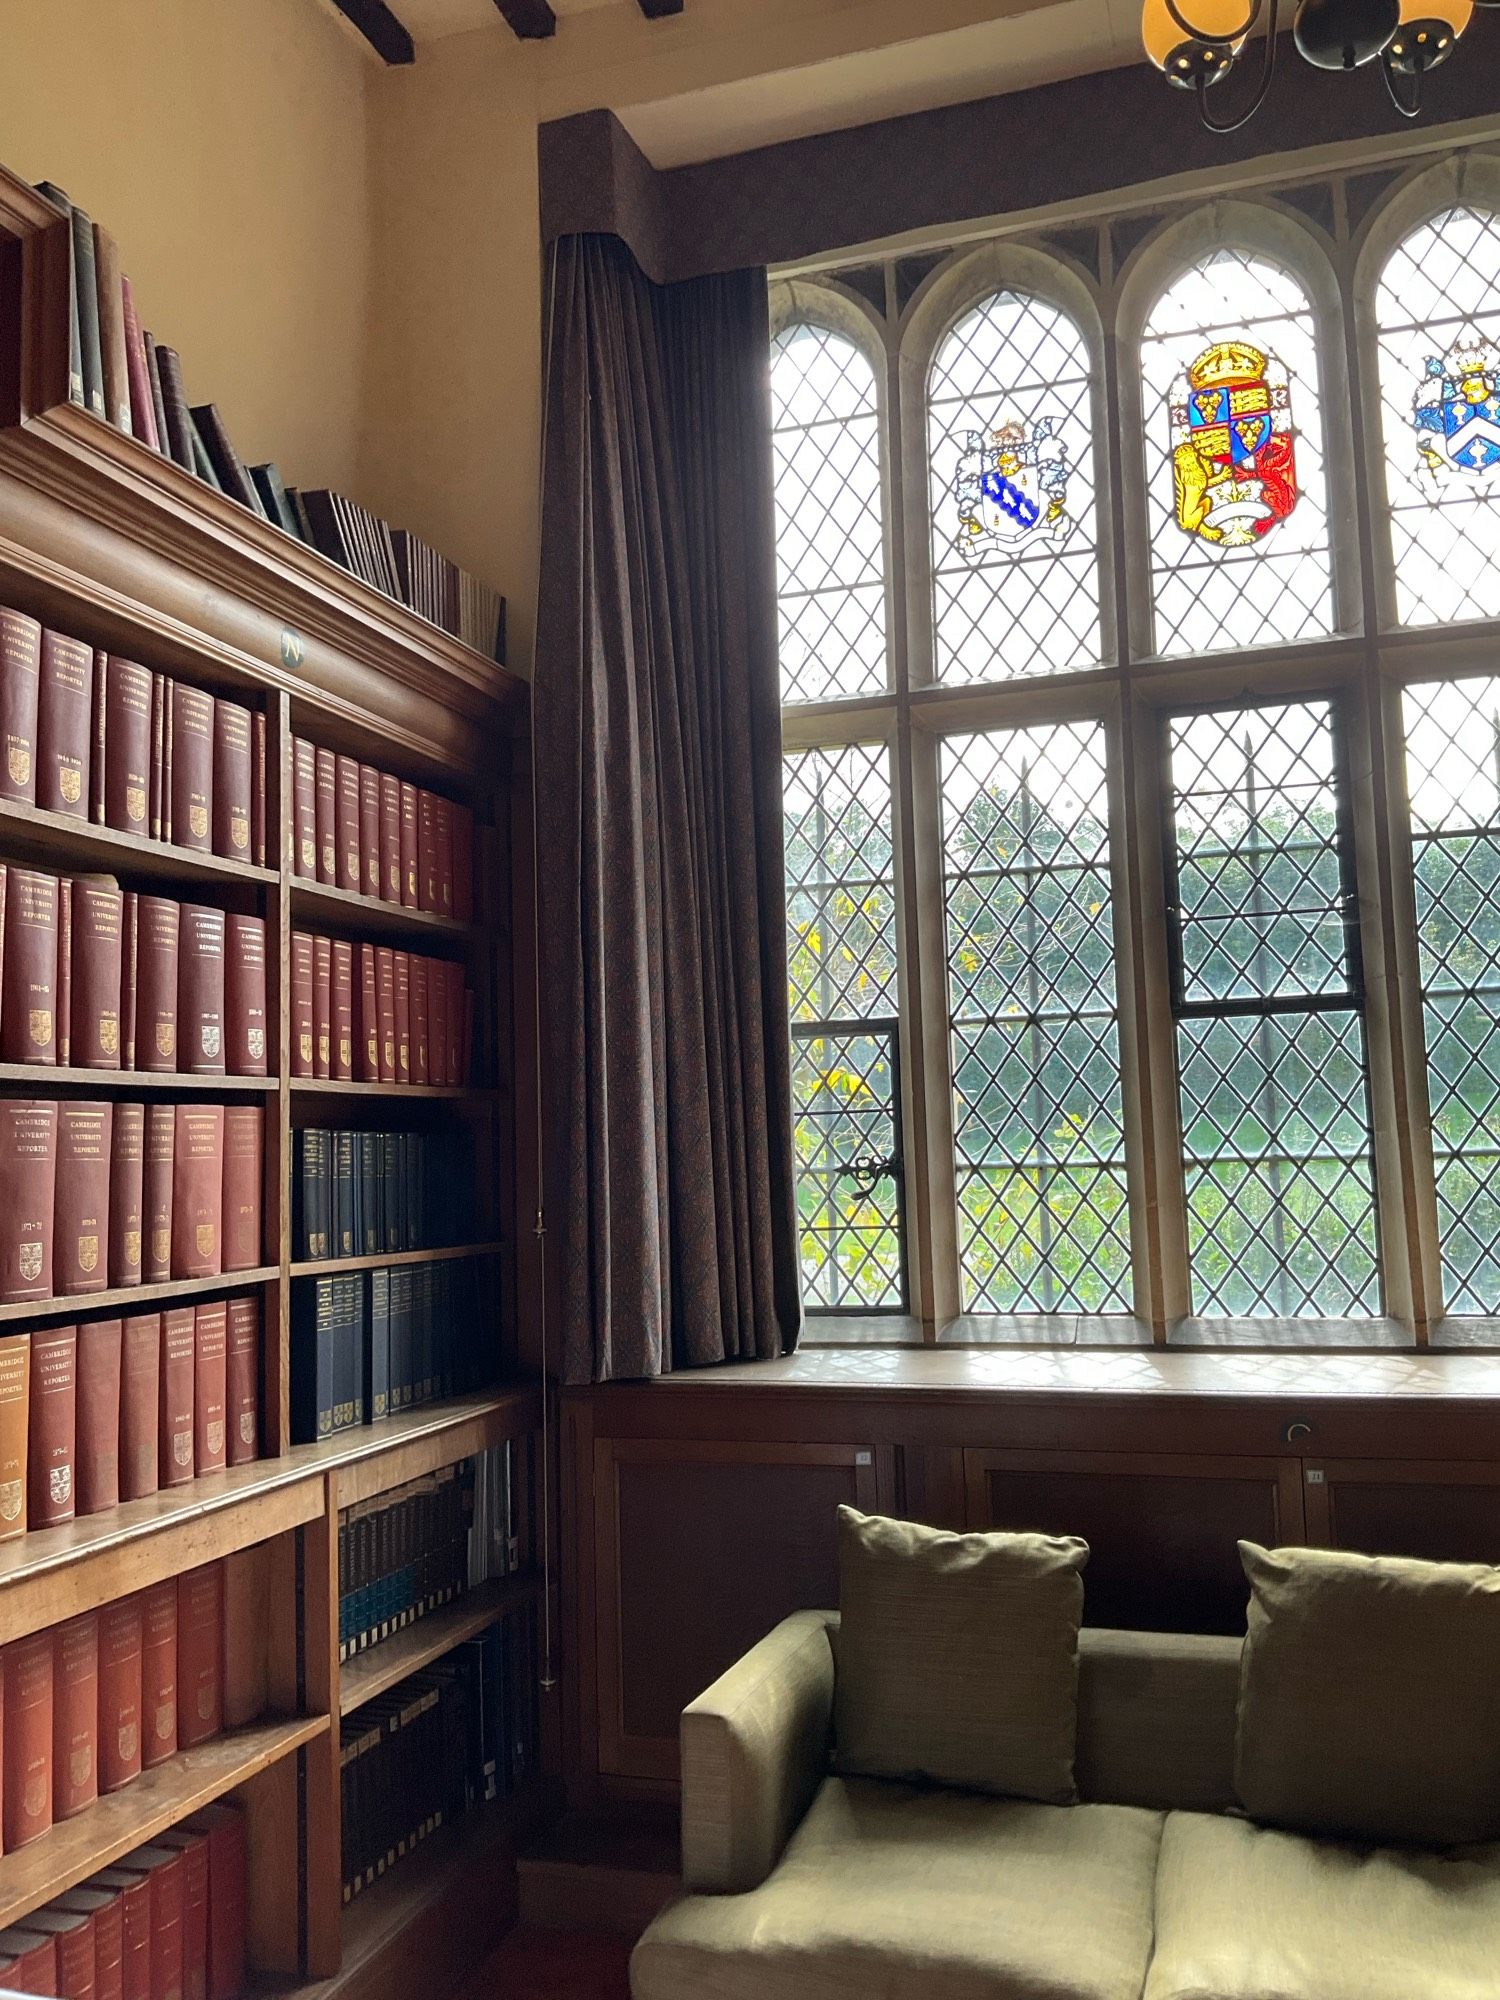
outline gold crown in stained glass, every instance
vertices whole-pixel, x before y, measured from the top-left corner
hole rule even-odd
[[[1248,342],[1230,340],[1214,344],[1196,359],[1187,371],[1189,384],[1194,389],[1224,388],[1257,382],[1264,376],[1268,355]]]

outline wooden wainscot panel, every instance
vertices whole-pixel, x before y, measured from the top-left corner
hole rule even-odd
[[[595,1442],[594,1486],[600,1772],[607,1777],[673,1780],[678,1772],[677,1728],[681,1710],[773,1626],[794,1610],[837,1603],[836,1505],[843,1501],[871,1512],[882,1501],[876,1449],[868,1444],[794,1444],[600,1439]]]
[[[1204,1458],[1185,1455],[972,1450],[965,1453],[969,1527],[1080,1535],[1092,1550],[1085,1574],[1086,1622],[1097,1626],[1239,1634],[1244,1630],[1247,1593],[1236,1545],[1240,1537],[1275,1546],[1303,1540],[1301,1470],[1297,1461],[1266,1458]]]
[[[1500,1463],[1373,1460],[1307,1461],[1303,1478],[1309,1542],[1369,1554],[1411,1556],[1429,1560],[1500,1564]]]

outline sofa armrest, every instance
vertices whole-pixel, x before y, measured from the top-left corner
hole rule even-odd
[[[831,1640],[837,1614],[811,1610],[789,1616],[683,1711],[681,1721],[683,1881],[688,1890],[712,1893],[744,1892],[761,1884],[771,1872],[827,1771],[834,1691],[834,1661]]]

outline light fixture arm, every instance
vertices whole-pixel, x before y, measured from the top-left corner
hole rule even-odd
[[[1269,12],[1261,78],[1254,94],[1247,107],[1232,119],[1220,122],[1210,116],[1208,108],[1208,80],[1201,77],[1197,84],[1198,109],[1202,123],[1211,132],[1222,135],[1238,131],[1256,115],[1268,96],[1275,71],[1280,0],[1269,0]],[[1257,0],[1253,19],[1258,18],[1261,0]],[[1175,17],[1176,10],[1172,0],[1166,0]]]
[[[1387,56],[1381,55],[1381,68],[1392,104],[1401,116],[1409,121],[1417,118],[1421,109],[1422,87],[1422,73],[1419,68],[1409,77],[1409,96],[1404,94],[1392,65]]]
[[[1196,42],[1215,48],[1231,48],[1245,39],[1259,20],[1265,0],[1248,0],[1248,11],[1243,22],[1227,32],[1212,34],[1201,29],[1186,16],[1176,0],[1165,0],[1168,14],[1187,40]],[[1500,5],[1500,0],[1492,0],[1492,4]]]

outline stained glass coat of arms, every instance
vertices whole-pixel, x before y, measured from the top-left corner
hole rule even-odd
[[[1246,341],[1221,341],[1204,350],[1175,381],[1170,404],[1176,515],[1180,528],[1208,543],[1234,547],[1251,546],[1288,516],[1297,503],[1295,444],[1287,371],[1275,357]]]

